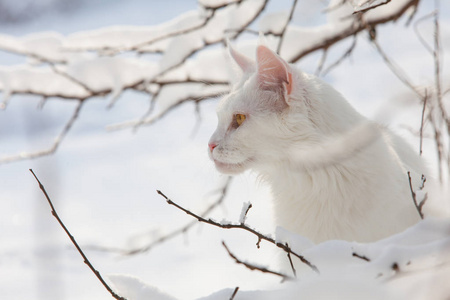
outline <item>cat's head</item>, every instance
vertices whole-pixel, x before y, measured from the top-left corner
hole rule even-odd
[[[219,172],[230,174],[236,174],[266,163],[275,162],[288,154],[288,149],[293,142],[310,139],[313,125],[309,117],[308,76],[292,68],[276,54],[265,46],[259,45],[257,48],[256,63],[229,47],[231,56],[243,72],[242,77],[232,88],[230,93],[221,100],[217,108],[218,125],[209,142],[209,154]],[[300,80],[305,84],[299,84]]]

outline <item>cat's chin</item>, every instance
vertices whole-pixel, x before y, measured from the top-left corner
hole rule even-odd
[[[242,163],[235,163],[237,164],[231,163],[226,163],[218,161],[214,159],[215,166],[218,171],[224,174],[233,175],[235,175],[243,172],[249,168],[248,164],[250,160],[245,161]]]

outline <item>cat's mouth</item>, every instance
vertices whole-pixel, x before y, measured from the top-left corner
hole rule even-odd
[[[240,163],[227,163],[219,161],[215,159],[213,159],[214,162],[217,170],[222,173],[231,175],[234,174],[238,174],[243,172],[249,168],[249,164],[251,161],[251,159],[248,159]]]

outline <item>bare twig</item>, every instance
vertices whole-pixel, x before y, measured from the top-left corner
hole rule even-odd
[[[279,54],[280,54],[281,49],[284,39],[285,34],[288,26],[292,20],[298,0],[294,0],[292,5],[290,11],[288,18],[286,21],[280,34],[280,39],[279,39],[276,52]]]
[[[440,37],[439,14],[439,10],[437,6],[434,16],[434,45],[433,54],[435,73],[435,82],[436,98],[441,115],[442,119],[446,124],[447,133],[450,134],[450,119],[447,114],[446,108],[444,106],[442,99],[443,99],[442,95],[441,78],[441,44]],[[435,5],[438,6],[439,1],[435,0]]]
[[[423,95],[408,77],[406,73],[391,59],[383,49],[376,39],[375,37],[371,38],[370,39],[370,40],[375,47],[378,52],[381,56],[386,64],[396,76],[400,81],[401,81],[413,91],[415,92],[417,96],[421,99],[423,99]]]
[[[378,3],[372,6],[367,7],[362,9],[356,10],[352,13],[355,14],[361,14],[373,9],[378,8],[376,7],[382,6],[387,4],[392,1],[390,0],[386,0],[386,1]]]
[[[174,206],[182,211],[198,220],[200,222],[206,223],[220,228],[227,229],[241,229],[249,232],[253,234],[258,237],[258,241],[263,240],[267,241],[273,244],[287,252],[288,252],[300,259],[303,263],[310,267],[315,272],[319,273],[317,267],[310,262],[303,256],[296,253],[291,249],[284,244],[278,242],[274,239],[266,235],[260,233],[254,229],[251,228],[244,224],[219,223],[211,219],[207,219],[198,215],[183,207],[174,202],[165,195],[161,191],[157,190],[157,193],[163,197],[164,197],[167,203]]]
[[[295,278],[296,277],[297,277],[296,269],[295,268],[291,257],[290,252],[287,252],[287,256],[292,270]],[[289,247],[288,242],[287,244],[286,242],[286,247],[290,248]]]
[[[231,258],[233,258],[236,263],[244,265],[247,268],[251,270],[256,270],[265,273],[276,275],[282,278],[282,281],[289,280],[293,280],[293,278],[287,275],[274,271],[267,269],[269,268],[259,266],[246,262],[243,261],[237,258],[229,249],[225,243],[226,242],[222,242],[222,244]]]
[[[116,294],[103,279],[99,271],[95,269],[76,241],[75,239],[62,221],[57,213],[51,200],[43,185],[35,174],[32,169],[29,169],[32,174],[38,183],[40,188],[48,202],[51,208],[51,212],[70,239],[73,244],[76,248],[79,253],[82,257],[84,262],[91,270],[102,284],[112,296],[116,299],[122,300],[126,300],[126,299]]]
[[[383,50],[375,38],[371,37],[371,41],[378,51],[387,65],[396,76],[417,95],[423,104],[423,112],[424,114],[427,105],[429,109],[426,119],[429,120],[434,132],[434,140],[436,147],[437,155],[439,166],[438,170],[441,183],[443,180],[445,165],[447,165],[447,170],[449,173],[450,169],[448,166],[450,158],[450,150],[449,153],[449,158],[446,160],[444,145],[444,135],[442,131],[440,119],[445,122],[446,126],[447,134],[450,133],[450,122],[442,102],[442,97],[437,94],[442,94],[440,84],[440,69],[439,54],[440,50],[439,41],[439,30],[437,13],[433,12],[433,13],[417,21],[421,22],[426,19],[433,16],[435,17],[435,48],[433,49],[429,46],[421,36],[416,23],[415,28],[417,36],[426,49],[432,53],[435,64],[435,96],[437,104],[437,108],[433,103],[429,103],[429,96],[426,89],[425,93],[418,89],[399,66],[395,64]],[[421,142],[420,149],[422,149],[422,140]],[[439,110],[436,114],[435,109]],[[424,130],[422,126],[420,130]],[[425,124],[423,121],[421,125]]]
[[[328,49],[324,49],[322,53],[321,60],[320,58],[319,64],[315,72],[315,75],[318,76],[319,76],[322,71],[323,68],[326,61],[327,56],[328,52]]]
[[[429,53],[433,55],[434,50],[432,48],[427,42],[420,32],[419,27],[420,24],[426,20],[427,20],[432,17],[437,13],[436,11],[432,11],[432,12],[418,19],[415,23],[413,27],[416,35],[421,43]]]
[[[229,300],[233,300],[235,297],[239,289],[239,287],[236,287],[234,291]]]
[[[413,201],[416,208],[422,220],[423,218],[424,220],[424,215],[422,211],[423,209],[423,207],[427,199],[427,194],[425,194],[424,198],[418,203],[417,199],[417,195],[412,185],[412,181],[411,176],[409,170],[407,173],[408,177],[409,185]],[[426,181],[426,179],[424,175],[422,175],[422,184],[419,190],[422,190]]]
[[[242,225],[243,224],[244,224],[247,217],[247,215],[249,211],[252,207],[252,206],[251,202],[246,208],[245,205],[247,204],[244,204],[243,210],[245,207],[245,211],[243,215],[241,220],[240,220]]]
[[[59,70],[55,64],[55,63],[48,61],[46,61],[50,66],[53,71],[59,75],[66,78],[67,79],[82,87],[89,95],[88,97],[92,96],[96,94],[90,87],[81,81],[72,76],[66,72]]]
[[[352,255],[354,257],[356,257],[362,260],[369,262],[371,261],[370,259],[363,255],[361,255],[355,252],[353,252]]]
[[[155,116],[151,116],[144,119],[142,117],[138,120],[133,120],[107,126],[107,130],[113,131],[127,129],[131,127],[136,129],[136,126],[150,125],[158,121],[169,113],[175,108],[184,103],[190,101],[197,102],[202,101],[208,99],[213,99],[224,94],[221,92],[213,93],[206,95],[202,95],[204,96],[194,98],[190,96],[180,99],[174,103],[167,109]]]
[[[419,152],[420,156],[422,155],[423,151],[423,132],[425,120],[425,114],[428,97],[428,94],[426,89],[425,91],[425,95],[424,95],[422,112],[421,119],[421,123],[419,133],[420,137],[420,141]]]
[[[355,35],[354,34],[352,43],[350,46],[340,58],[330,65],[322,72],[324,76],[325,75],[328,74],[330,71],[341,63],[347,58],[350,57],[350,56],[355,48],[357,43],[357,35]]]
[[[125,255],[133,255],[150,251],[155,246],[182,234],[185,233],[195,225],[199,223],[196,221],[192,221],[184,226],[169,233],[160,237],[154,241],[153,241],[145,246],[136,249],[123,251],[122,249],[120,252]],[[205,209],[201,215],[204,217],[208,215],[216,208],[221,204],[226,197],[231,184],[232,178],[230,175],[227,179],[223,187],[220,188],[220,195],[218,199]]]
[[[116,253],[121,255],[130,256],[151,251],[155,247],[165,242],[183,234],[187,232],[194,226],[199,222],[194,220],[181,227],[161,236],[157,238],[145,245],[134,249],[128,249],[113,247],[107,247],[95,245],[88,245],[84,247],[92,250],[111,253]],[[228,177],[223,186],[213,193],[219,192],[219,197],[204,210],[201,216],[204,217],[210,214],[211,212],[222,204],[228,193],[228,191],[232,181],[232,176]]]
[[[21,153],[17,155],[7,156],[0,159],[0,165],[2,164],[9,163],[17,161],[36,158],[49,155],[55,153],[62,141],[70,130],[75,122],[79,116],[80,111],[82,106],[84,102],[80,100],[71,117],[66,124],[61,132],[56,138],[52,146],[48,149],[40,151],[35,152]]]
[[[332,6],[328,6],[328,7],[322,10],[322,13],[329,13],[338,9],[347,3],[348,0],[342,0],[336,3]],[[326,3],[325,1],[322,2]]]

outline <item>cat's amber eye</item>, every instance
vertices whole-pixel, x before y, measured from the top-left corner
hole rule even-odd
[[[246,117],[244,114],[235,114],[235,120],[238,126],[239,126],[245,121]]]

